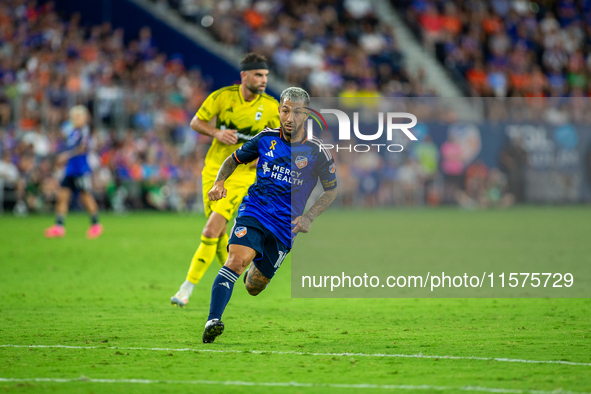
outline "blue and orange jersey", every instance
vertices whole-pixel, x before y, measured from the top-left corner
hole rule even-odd
[[[284,137],[280,128],[274,129],[267,128],[246,143],[232,154],[233,159],[240,164],[246,164],[258,158],[256,182],[251,186],[239,209],[238,216],[248,216],[255,217],[283,243],[288,247],[292,246],[295,235],[290,232],[293,227],[291,223],[294,218],[303,215],[307,200],[319,179],[325,191],[330,190],[337,187],[334,159],[328,150],[323,147],[322,141],[315,137],[295,143],[289,143]]]

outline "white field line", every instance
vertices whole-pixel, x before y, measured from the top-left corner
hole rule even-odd
[[[591,366],[591,363],[587,363],[558,360],[534,360],[488,357],[462,356],[445,356],[414,354],[390,354],[376,353],[372,354],[360,353],[327,353],[284,351],[240,350],[224,349],[213,349],[175,348],[155,348],[133,347],[95,346],[79,346],[57,345],[19,345],[5,344],[0,347],[25,348],[54,348],[77,349],[100,349],[123,350],[158,351],[181,352],[200,352],[223,353],[262,354],[293,355],[316,356],[343,356],[366,357],[389,358],[414,358],[437,359],[466,360],[492,361],[518,363],[547,364],[555,364],[585,366]]]
[[[262,382],[228,381],[192,380],[159,380],[137,379],[97,379],[82,377],[76,379],[60,378],[0,378],[0,382],[25,382],[48,383],[68,383],[79,382],[102,383],[120,383],[143,384],[172,384],[205,385],[242,386],[287,387],[313,387],[336,388],[367,389],[400,390],[417,390],[440,391],[452,390],[455,391],[467,391],[497,393],[522,394],[528,393],[535,394],[591,394],[582,392],[564,391],[560,389],[551,391],[494,388],[475,386],[463,386],[459,387],[445,386],[419,385],[393,385],[359,384],[318,383],[282,382]]]

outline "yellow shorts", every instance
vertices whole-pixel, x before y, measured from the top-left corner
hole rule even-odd
[[[226,197],[214,202],[210,201],[208,197],[208,193],[213,186],[216,177],[210,177],[203,175],[203,197],[205,214],[208,219],[212,212],[215,212],[221,215],[228,221],[232,220],[238,209],[243,199],[246,195],[250,186],[254,183],[255,177],[251,176],[235,176],[239,174],[234,174],[225,181],[224,186],[227,190],[227,195]]]

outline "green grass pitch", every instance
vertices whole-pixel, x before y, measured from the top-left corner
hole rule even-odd
[[[105,234],[92,242],[84,237],[89,221],[82,213],[68,216],[66,238],[53,240],[43,239],[43,229],[51,224],[51,217],[0,217],[0,392],[132,393],[136,392],[259,393],[448,392],[487,391],[512,393],[560,390],[591,393],[591,299],[290,299],[290,262],[288,258],[267,290],[256,297],[249,296],[239,279],[224,317],[227,331],[212,344],[201,344],[201,334],[207,315],[212,280],[220,267],[214,262],[184,310],[170,306],[169,300],[184,279],[190,259],[198,243],[204,217],[196,215],[142,213],[125,216],[102,215]],[[591,210],[584,207],[559,208],[527,207],[503,212],[508,225],[529,215],[550,225],[559,216],[567,224],[560,231],[573,231],[572,239],[581,238],[580,229],[591,224]],[[489,212],[462,213],[452,209],[437,212],[439,219],[453,221],[456,214],[469,215],[460,223],[481,222],[493,217]],[[430,220],[426,210],[388,211],[402,221]],[[568,255],[591,262],[584,246]],[[560,363],[520,362],[493,358],[539,361],[564,361]],[[341,218],[349,213],[336,210],[326,214]],[[39,378],[54,379],[50,381],[33,381]]]

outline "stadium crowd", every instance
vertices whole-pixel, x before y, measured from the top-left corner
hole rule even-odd
[[[182,209],[193,205],[200,195],[200,169],[206,149],[207,138],[196,134],[188,126],[191,114],[195,112],[208,93],[207,84],[197,70],[186,71],[180,58],[168,59],[153,46],[150,29],[144,27],[137,38],[124,45],[122,29],[113,30],[109,23],[85,28],[76,14],[66,21],[61,20],[51,1],[38,6],[35,1],[8,0],[0,3],[0,50],[2,54],[0,65],[0,150],[2,154],[0,172],[4,185],[4,200],[20,201],[20,209],[48,210],[47,203],[54,202],[58,187],[54,157],[63,147],[64,140],[61,131],[70,107],[76,104],[86,105],[94,115],[94,131],[91,158],[94,168],[94,190],[102,206],[122,209],[126,206]]]
[[[494,0],[489,2],[461,0],[392,0],[393,4],[402,12],[407,22],[422,39],[424,43],[453,73],[468,81],[468,91],[474,96],[519,97],[587,97],[591,95],[591,0],[561,0],[549,2]]]
[[[293,86],[301,86],[316,97],[377,97],[435,96],[436,92],[424,83],[424,74],[410,75],[403,64],[403,58],[391,27],[379,20],[370,0],[351,0],[249,1],[226,0],[213,2],[203,2],[191,0],[153,0],[177,10],[186,20],[205,26],[218,41],[236,47],[242,52],[255,52],[263,54],[269,59],[271,69]]]

